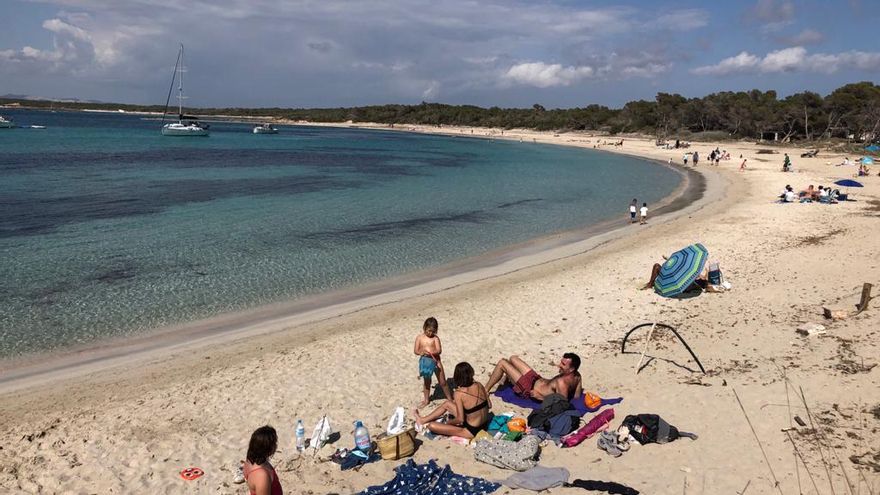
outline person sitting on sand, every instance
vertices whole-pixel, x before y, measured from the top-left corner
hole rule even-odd
[[[691,285],[684,291],[687,292],[697,287],[708,292],[719,292],[712,285],[708,283],[708,270],[704,268],[704,269]],[[652,288],[662,268],[662,264],[656,263],[652,267],[651,275],[648,283],[643,286],[640,290],[646,290]],[[789,189],[784,193],[788,199],[789,193],[793,199],[794,195],[793,191]],[[664,254],[663,259],[666,260],[668,259]],[[784,202],[790,202],[787,198]]]
[[[243,465],[243,473],[251,495],[282,495],[283,491],[275,469],[269,462],[269,458],[277,451],[277,434],[274,428],[268,425],[259,428],[253,432],[249,444],[246,459]]]
[[[489,421],[489,413],[492,405],[487,392],[483,385],[474,381],[474,370],[470,364],[466,362],[457,363],[454,371],[453,380],[456,386],[452,400],[448,400],[426,416],[419,415],[418,408],[412,408],[412,414],[416,422],[416,427],[418,431],[424,427],[433,433],[449,436],[457,436],[465,438],[474,438],[478,432],[485,429]],[[435,421],[448,414],[448,418],[446,424]]]
[[[514,355],[507,359],[499,360],[484,389],[490,390],[505,377],[513,385],[513,390],[520,397],[541,400],[548,395],[556,393],[565,396],[569,399],[580,396],[582,392],[581,376],[578,370],[581,361],[578,355],[570,352],[564,354],[557,365],[559,372],[556,376],[550,379],[543,378],[519,357]]]

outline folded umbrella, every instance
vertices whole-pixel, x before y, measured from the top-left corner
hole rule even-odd
[[[672,297],[682,293],[695,281],[705,266],[708,256],[708,251],[701,243],[696,243],[672,254],[662,266],[654,284],[655,292],[665,297]]]

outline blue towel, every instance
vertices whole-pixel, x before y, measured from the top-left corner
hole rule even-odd
[[[383,485],[372,486],[363,491],[358,495],[439,495],[443,494],[460,495],[482,495],[495,492],[501,485],[481,478],[471,477],[455,474],[448,465],[441,469],[433,459],[424,464],[420,465],[409,459],[406,463],[394,469],[396,474],[394,478]]]
[[[515,394],[511,386],[508,384],[499,387],[493,395],[500,398],[502,401],[525,408],[532,409],[537,409],[541,407],[541,402],[531,399],[525,399]],[[583,394],[579,397],[573,398],[570,402],[573,407],[579,412],[581,416],[589,412],[592,413],[597,411],[607,405],[612,405],[622,402],[623,397],[604,399],[603,397],[599,406],[595,408],[588,408],[585,403]]]

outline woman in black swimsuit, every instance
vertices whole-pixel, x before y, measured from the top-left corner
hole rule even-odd
[[[489,421],[489,412],[491,408],[491,402],[483,385],[474,381],[474,371],[471,365],[465,361],[456,365],[453,378],[456,388],[453,393],[453,399],[446,401],[428,415],[421,416],[416,407],[411,411],[416,419],[417,429],[425,428],[434,433],[449,436],[459,436],[465,438],[474,438],[478,432],[485,429]],[[446,424],[435,421],[445,415],[449,415]]]

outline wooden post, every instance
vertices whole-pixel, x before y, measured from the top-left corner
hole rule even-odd
[[[868,283],[864,283],[859,304],[857,306],[858,313],[860,313],[866,309],[867,309],[869,302],[871,298],[872,284]]]
[[[656,322],[652,324],[652,325],[648,335],[646,339],[645,345],[639,361],[636,370],[636,374],[638,374],[640,370],[642,362],[645,356],[648,349],[649,344],[651,340],[656,327]]]

